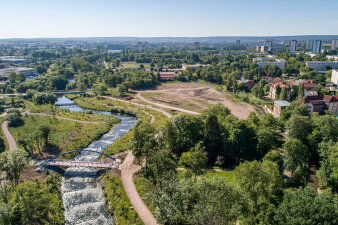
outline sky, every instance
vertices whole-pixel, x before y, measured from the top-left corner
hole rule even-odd
[[[338,0],[210,0],[0,0],[0,38],[31,38],[62,37],[196,37],[219,36],[277,36],[300,35],[338,35]]]

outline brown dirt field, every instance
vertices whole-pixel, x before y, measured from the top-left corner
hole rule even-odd
[[[165,99],[167,102],[162,101],[158,101],[159,99],[153,96],[145,97],[149,100],[159,103],[164,103],[170,105],[170,101],[177,103],[174,106],[181,108],[184,108],[198,112],[206,108],[207,104],[217,104],[219,103],[227,107],[231,110],[232,114],[241,119],[245,119],[249,116],[250,112],[255,112],[255,108],[251,105],[246,103],[235,103],[225,97],[225,93],[220,92],[216,90],[212,85],[208,86],[202,84],[196,83],[173,83],[169,84],[166,84],[158,87],[154,90],[140,91],[140,93],[161,93],[161,99]],[[202,103],[207,103],[205,105]]]

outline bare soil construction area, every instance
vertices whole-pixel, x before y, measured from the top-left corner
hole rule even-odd
[[[198,83],[169,83],[158,87],[154,90],[140,91],[141,96],[146,99],[153,102],[176,107],[184,109],[198,112],[206,108],[210,104],[216,104],[220,103],[227,107],[231,110],[232,114],[241,119],[245,119],[249,116],[250,112],[254,112],[255,110],[254,106],[244,103],[235,103],[225,97],[225,93],[220,92],[216,90],[213,86],[206,85]]]

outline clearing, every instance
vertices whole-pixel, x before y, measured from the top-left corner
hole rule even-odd
[[[220,92],[215,89],[213,85],[210,85],[198,83],[191,83],[167,83],[163,85],[159,86],[154,90],[139,91],[140,95],[144,98],[151,102],[170,106],[192,111],[199,112],[206,108],[210,104],[221,104],[229,108],[232,114],[241,119],[246,119],[251,112],[255,112],[255,108],[251,105],[243,102],[234,102],[227,98],[225,93]]]

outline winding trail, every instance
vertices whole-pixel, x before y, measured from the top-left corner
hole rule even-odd
[[[145,102],[151,104],[158,106],[162,108],[166,108],[172,110],[178,111],[189,114],[197,115],[201,114],[199,113],[194,111],[188,110],[183,109],[181,108],[170,106],[163,104],[154,102],[143,97],[141,95],[142,92],[138,92],[136,96],[136,97]]]
[[[8,129],[8,121],[4,121],[2,124],[2,130],[7,140],[9,146],[9,150],[11,151],[17,149],[17,144],[14,138]]]
[[[146,105],[142,104],[129,101],[120,99],[107,96],[99,96],[107,99],[109,99],[122,102],[134,105],[145,108],[148,108],[159,112],[162,113],[169,118],[172,117],[172,114],[169,113],[162,109],[156,108],[152,106],[148,105]]]
[[[135,158],[130,150],[127,150],[128,154],[124,161],[120,166],[122,183],[123,183],[124,189],[133,207],[145,225],[156,225],[158,224],[155,218],[142,199],[139,194],[136,188],[135,184],[133,180],[133,174],[142,168],[140,167],[142,166],[136,165],[133,162]]]

